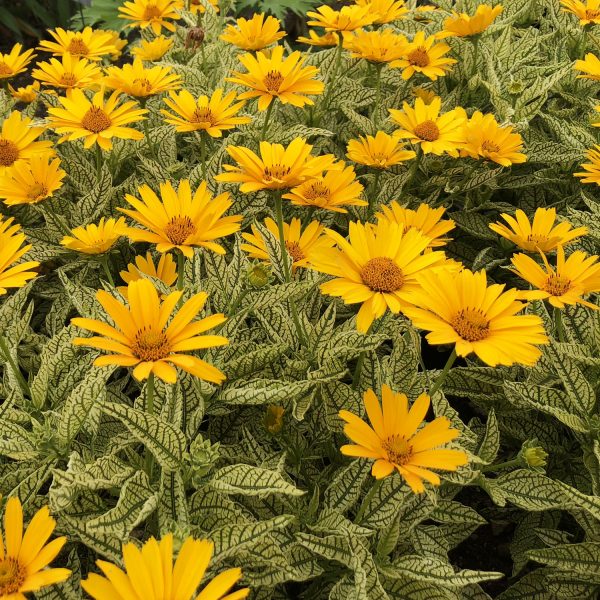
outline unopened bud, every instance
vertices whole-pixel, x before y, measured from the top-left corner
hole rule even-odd
[[[266,286],[269,284],[271,277],[270,269],[268,265],[264,264],[258,264],[251,266],[247,273],[247,278],[250,285],[255,288],[261,288]]]
[[[522,447],[520,454],[522,459],[527,466],[535,470],[540,470],[546,467],[548,454],[539,444],[538,440],[534,439],[525,442]]]
[[[264,423],[265,421],[265,427],[271,434],[275,434],[280,432],[283,426],[283,416],[285,411],[283,407],[275,405],[269,405],[267,408]]]
[[[197,26],[189,29],[186,37],[185,44],[185,48],[188,49],[197,50],[204,41],[205,37],[205,30],[201,27]]]

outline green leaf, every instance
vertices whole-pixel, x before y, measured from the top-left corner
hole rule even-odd
[[[600,585],[600,543],[596,542],[584,542],[577,544],[568,544],[556,546],[549,548],[530,550],[526,555],[532,560],[573,573],[574,572],[592,576],[592,579],[587,581]]]
[[[231,494],[241,494],[247,496],[262,496],[276,493],[295,496],[299,496],[306,493],[284,479],[280,473],[271,470],[244,464],[238,464],[221,468],[212,476],[211,487],[215,490]]]

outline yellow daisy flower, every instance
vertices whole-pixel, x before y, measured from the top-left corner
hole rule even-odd
[[[140,60],[151,62],[159,60],[173,47],[174,40],[161,35],[151,40],[141,40],[139,45],[131,49],[131,54]]]
[[[388,308],[393,314],[402,311],[408,294],[418,287],[417,274],[443,262],[446,256],[441,252],[430,252],[423,254],[431,240],[414,229],[404,233],[401,226],[396,223],[380,220],[376,225],[351,222],[349,226],[349,242],[336,232],[330,230],[326,232],[336,243],[338,247],[324,250],[312,257],[310,268],[336,277],[320,286],[323,293],[342,298],[346,304],[362,303],[357,318],[357,330],[367,332],[374,320],[383,316]]]
[[[505,213],[501,214],[502,218],[508,223],[509,227],[500,222],[489,224],[490,229],[499,235],[509,240],[527,252],[550,252],[558,247],[563,246],[588,233],[587,227],[581,227],[573,228],[571,224],[565,221],[555,225],[556,215],[556,208],[545,209],[541,207],[536,209],[532,223],[528,219],[526,214],[521,209],[517,209],[514,217]]]
[[[47,543],[55,528],[56,524],[47,506],[37,510],[23,534],[24,520],[22,506],[18,497],[10,497],[7,502],[4,515],[4,534],[0,537],[4,542],[0,547],[0,598],[8,600],[25,600],[25,593],[37,592],[46,587],[65,581],[72,574],[68,568],[46,568],[57,556],[66,542],[66,537],[59,537]]]
[[[425,104],[430,104],[437,98],[437,94],[432,90],[420,86],[416,86],[411,89],[411,92],[415,98],[421,98]]]
[[[66,175],[65,171],[60,168],[60,162],[58,158],[51,160],[53,155],[49,154],[34,155],[27,161],[18,161],[11,167],[5,170],[4,174],[0,176],[0,197],[6,205],[35,204],[51,196],[62,187],[62,181]]]
[[[594,148],[589,149],[586,153],[587,158],[590,162],[582,164],[581,167],[585,171],[574,173],[574,176],[582,178],[582,183],[595,183],[600,186],[600,145],[595,145]],[[0,170],[2,165],[1,152],[1,138],[0,141]]]
[[[319,255],[322,251],[332,246],[334,242],[328,236],[324,235],[325,227],[317,221],[311,221],[303,230],[300,219],[293,218],[289,223],[283,223],[285,245],[292,262],[292,271],[299,267],[307,267],[312,257]],[[251,228],[252,233],[242,233],[242,237],[247,243],[241,244],[241,249],[248,253],[249,257],[263,261],[269,262],[269,256],[263,236],[256,226],[252,223]],[[266,218],[264,224],[269,232],[273,235],[275,239],[279,241],[279,232],[277,224],[272,218]]]
[[[260,142],[260,157],[246,147],[232,146],[227,147],[227,152],[240,166],[224,165],[227,172],[216,176],[216,181],[240,183],[240,191],[244,193],[253,192],[265,189],[273,189],[277,190],[295,187],[307,179],[316,177],[324,171],[330,169],[335,162],[335,157],[331,154],[315,157],[310,154],[312,147],[301,138],[295,138],[287,147],[267,142]]]
[[[167,383],[175,383],[177,379],[176,366],[203,380],[219,384],[225,380],[223,373],[215,367],[196,357],[185,353],[189,351],[225,345],[229,342],[225,337],[213,335],[198,335],[225,322],[224,314],[215,314],[197,321],[193,321],[203,308],[208,295],[203,292],[194,295],[182,305],[167,325],[169,319],[182,296],[183,291],[173,291],[161,302],[156,288],[149,279],[143,278],[128,283],[127,306],[102,289],[95,296],[115,324],[115,328],[106,322],[85,318],[73,318],[71,324],[100,335],[89,338],[75,338],[73,343],[78,346],[90,347],[113,353],[98,357],[93,364],[97,366],[117,365],[123,367],[133,367],[133,377],[140,381],[146,379],[152,373]]]
[[[459,272],[439,269],[435,272],[423,273],[418,279],[420,286],[415,289],[409,300],[412,305],[406,307],[403,312],[409,317],[415,327],[428,331],[426,338],[431,345],[454,344],[457,356],[464,356],[474,353],[489,366],[521,364],[533,367],[541,353],[537,345],[548,343],[541,318],[536,315],[518,315],[527,304],[518,301],[519,291],[514,289],[504,291],[504,285],[494,284],[488,286],[485,270],[474,273],[465,268]]]
[[[181,77],[171,72],[171,67],[157,66],[146,68],[141,59],[136,58],[132,64],[126,64],[121,67],[107,67],[104,83],[107,87],[137,98],[146,98],[167,91],[181,88]]]
[[[600,81],[600,59],[592,53],[587,53],[584,60],[575,60],[574,69],[581,72],[583,74],[577,75],[577,78],[585,78],[593,80]]]
[[[33,155],[50,153],[54,155],[53,145],[51,141],[36,141],[39,136],[44,132],[44,127],[32,127],[32,119],[25,117],[18,111],[13,111],[9,115],[2,123],[0,134],[0,175],[4,174],[5,170],[23,160],[29,160]]]
[[[429,13],[435,12],[439,10],[438,7],[431,5],[419,5],[414,11],[412,17],[416,22],[429,23],[432,21]]]
[[[445,75],[447,71],[451,69],[456,60],[445,56],[451,49],[447,43],[440,42],[438,44],[436,36],[425,37],[425,32],[419,30],[414,37],[412,42],[407,45],[403,57],[390,63],[390,68],[395,68],[402,69],[402,77],[405,81],[409,79],[416,73],[420,73],[433,80]]]
[[[167,253],[162,253],[157,265],[155,265],[151,252],[147,252],[145,257],[139,255],[135,257],[135,264],[130,263],[126,270],[121,271],[120,275],[122,279],[126,284],[141,279],[146,275],[159,279],[168,287],[172,287],[177,280],[178,276],[176,264],[171,254]],[[116,289],[127,299],[127,286],[120,286]]]
[[[382,211],[375,216],[380,220],[387,220],[399,224],[402,228],[404,233],[414,228],[429,239],[428,247],[440,247],[445,245],[451,240],[445,235],[450,231],[454,229],[455,225],[454,221],[449,219],[442,219],[446,209],[443,207],[433,208],[424,203],[420,204],[417,210],[408,209],[402,206],[398,202],[394,201],[388,206],[382,205]]]
[[[230,591],[242,576],[241,569],[233,568],[223,571],[215,577],[196,594],[211,559],[214,545],[211,540],[199,540],[189,537],[185,539],[173,565],[173,534],[168,534],[159,541],[152,537],[139,549],[132,541],[123,546],[123,560],[125,571],[113,564],[100,560],[96,563],[105,576],[92,573],[81,584],[84,590],[95,600],[193,600],[241,600],[247,597],[250,589],[244,588],[234,592]]]
[[[167,30],[173,32],[176,30],[176,25],[168,20],[171,19],[176,20],[180,18],[177,11],[183,9],[183,3],[179,0],[134,0],[128,1],[118,8],[121,18],[131,21],[125,27],[139,27],[143,29],[150,27],[155,35],[160,35],[163,27]]]
[[[101,61],[103,57],[119,53],[114,43],[114,36],[112,32],[85,27],[82,31],[76,32],[63,29],[59,27],[54,30],[48,30],[48,33],[53,37],[55,41],[44,40],[40,42],[39,50],[50,52],[55,56],[62,56],[65,52],[77,57],[83,57],[93,61]]]
[[[583,295],[600,291],[600,264],[596,255],[590,256],[581,251],[575,251],[566,258],[562,245],[557,247],[556,268],[551,267],[544,253],[540,253],[543,261],[545,269],[528,256],[524,254],[516,254],[511,260],[516,274],[536,288],[535,290],[521,292],[520,297],[527,300],[547,300],[554,307],[562,309],[568,304],[581,304],[598,311],[600,307],[583,299]]]
[[[564,12],[570,13],[579,18],[581,26],[600,23],[600,0],[586,0],[585,2],[581,0],[561,0],[561,4]]]
[[[71,231],[72,235],[63,237],[60,243],[67,248],[74,251],[86,254],[95,255],[106,253],[116,244],[121,237],[127,235],[128,230],[124,217],[117,219],[112,218],[106,219],[102,217],[97,225],[93,224],[77,227]]]
[[[430,397],[426,394],[421,394],[409,409],[408,397],[402,393],[396,393],[388,385],[383,385],[381,390],[382,400],[381,404],[373,390],[367,390],[362,398],[371,426],[358,416],[346,410],[341,410],[338,416],[345,421],[344,432],[353,443],[341,447],[342,454],[353,457],[373,459],[372,474],[376,479],[382,479],[397,471],[414,493],[425,492],[424,480],[436,486],[440,484],[440,477],[430,469],[446,471],[456,471],[458,467],[467,464],[468,460],[466,453],[459,449],[439,448],[460,436],[459,431],[451,428],[448,417],[438,417],[421,428],[430,406]]]
[[[503,5],[498,5],[494,7],[486,4],[482,4],[477,7],[475,14],[471,16],[465,13],[459,13],[453,10],[453,16],[447,18],[444,22],[444,33],[460,37],[468,37],[480,34],[488,28],[503,11]]]
[[[333,31],[327,32],[323,35],[318,35],[314,30],[308,30],[309,37],[299,36],[296,41],[300,43],[304,43],[310,45],[321,47],[337,46],[339,42],[339,35]]]
[[[189,5],[189,9],[192,14],[204,14],[207,10],[204,4],[199,0],[190,0]],[[216,13],[220,13],[220,9],[218,5],[218,0],[208,0],[209,5],[213,8]]]
[[[247,73],[233,72],[234,77],[228,77],[226,80],[252,89],[239,95],[240,99],[258,98],[258,109],[262,111],[267,109],[275,97],[285,104],[290,104],[297,107],[301,107],[307,104],[315,104],[306,94],[317,95],[324,91],[324,82],[314,79],[319,71],[317,67],[311,66],[303,67],[305,59],[297,50],[284,59],[283,54],[284,50],[283,46],[276,46],[268,56],[262,52],[257,52],[256,57],[249,53],[240,56],[239,60],[247,70]]]
[[[36,81],[31,84],[22,87],[14,88],[9,84],[8,89],[11,95],[16,101],[21,102],[28,104],[34,102],[37,98],[38,94],[40,90],[40,85],[39,81]]]
[[[364,137],[360,135],[358,140],[354,139],[349,140],[347,147],[347,157],[355,163],[363,164],[378,169],[388,169],[393,166],[415,158],[416,154],[414,151],[405,149],[404,145],[397,136],[390,135],[382,131],[378,131],[375,136],[368,135]]]
[[[356,0],[355,4],[359,6],[366,6],[375,16],[374,24],[384,24],[405,18],[409,10],[405,5],[405,0]]]
[[[10,53],[4,54],[0,53],[0,80],[11,78],[20,73],[26,71],[28,64],[34,59],[33,49],[27,50],[21,54],[22,44],[18,43],[12,47]]]
[[[120,38],[120,34],[118,31],[110,30],[105,31],[111,35],[111,40],[116,50],[112,52],[110,59],[114,61],[119,58],[122,54],[122,50],[127,46],[128,40]]]
[[[356,179],[354,168],[346,165],[342,170],[337,169],[307,180],[299,185],[291,189],[289,193],[284,194],[283,198],[290,200],[293,205],[300,206],[308,206],[342,213],[346,213],[345,206],[367,206],[369,203],[360,198],[364,188]]]
[[[402,110],[388,109],[394,122],[402,128],[394,133],[401,139],[407,139],[414,144],[418,144],[425,155],[430,153],[438,155],[445,153],[457,158],[464,141],[464,127],[467,119],[465,111],[460,107],[441,114],[441,98],[437,97],[430,104],[426,104],[420,97],[416,99],[414,109],[405,102]]]
[[[275,43],[279,40],[286,36],[285,31],[280,30],[281,24],[279,20],[271,16],[267,16],[261,13],[255,13],[252,18],[248,20],[242,17],[236,20],[236,25],[227,25],[224,33],[219,38],[239,48],[250,51],[260,50]]]
[[[492,114],[483,115],[480,111],[476,111],[464,126],[465,141],[461,149],[461,154],[477,159],[482,158],[492,161],[506,167],[517,164],[526,162],[527,158],[521,151],[523,147],[523,141],[521,135],[515,132],[513,126],[500,126]]]
[[[32,70],[32,77],[40,81],[44,86],[67,89],[74,88],[84,88],[98,87],[103,74],[100,68],[96,63],[85,58],[74,56],[69,53],[62,54],[60,61],[55,58],[51,58],[48,62],[37,62],[37,68]]]
[[[17,224],[13,224],[14,218],[4,219],[0,216],[0,295],[6,294],[8,288],[20,288],[24,286],[28,280],[32,279],[37,276],[36,272],[31,270],[39,266],[39,262],[35,261],[27,261],[16,264],[31,248],[31,244],[22,245],[26,240],[25,235],[20,231],[21,227]]]
[[[350,51],[351,57],[356,58],[361,58],[374,63],[389,63],[402,57],[405,53],[408,42],[405,36],[396,34],[391,29],[381,29],[374,31],[369,31],[359,30],[349,34],[344,35],[343,43],[343,47]]]
[[[223,131],[235,128],[238,125],[250,123],[252,119],[247,116],[236,116],[246,103],[242,101],[233,103],[237,97],[233,90],[224,96],[224,89],[218,88],[210,97],[203,95],[196,99],[187,89],[180,92],[170,92],[169,97],[164,99],[165,103],[175,114],[161,108],[161,112],[165,117],[165,121],[174,126],[177,132],[205,131],[213,138],[221,137]]]
[[[139,140],[144,137],[142,133],[126,125],[141,121],[148,110],[139,108],[137,103],[133,101],[127,101],[119,105],[119,92],[115,90],[105,102],[103,91],[97,92],[91,101],[87,98],[82,90],[75,88],[67,91],[67,96],[58,98],[63,107],[48,108],[48,125],[62,136],[58,143],[84,138],[84,147],[89,148],[96,143],[104,150],[110,150],[112,146],[111,138]]]
[[[181,180],[176,192],[170,181],[160,184],[160,199],[148,185],[144,184],[138,188],[141,200],[127,193],[126,199],[135,210],[120,208],[121,211],[142,225],[146,229],[136,229],[130,228],[127,234],[133,242],[148,242],[154,244],[159,252],[167,252],[173,249],[178,249],[188,258],[193,258],[193,247],[203,247],[219,254],[225,254],[225,249],[215,241],[239,230],[242,217],[238,215],[223,216],[232,205],[228,192],[223,193],[213,198],[207,189],[206,182],[202,182],[192,196],[189,180]]]
[[[307,17],[311,18],[307,25],[315,27],[320,27],[324,28],[326,32],[339,31],[353,31],[362,27],[372,24],[377,17],[371,10],[369,6],[360,6],[356,5],[344,6],[339,10],[334,10],[330,6],[324,5],[313,11],[307,12]]]

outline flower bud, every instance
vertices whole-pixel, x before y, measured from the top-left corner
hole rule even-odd
[[[189,29],[186,37],[185,44],[184,43],[186,49],[191,49],[195,51],[201,46],[204,41],[205,37],[205,30],[201,27],[197,26]]]
[[[264,421],[265,427],[271,434],[275,434],[280,432],[283,426],[283,416],[285,411],[283,407],[275,405],[269,405],[267,408]]]
[[[541,470],[546,466],[548,454],[539,444],[538,440],[534,439],[525,442],[522,447],[520,453],[521,458],[527,467],[531,468],[534,470]]]
[[[261,288],[266,286],[269,284],[271,277],[269,266],[264,264],[256,264],[249,268],[247,274],[247,278],[250,285],[255,288]]]

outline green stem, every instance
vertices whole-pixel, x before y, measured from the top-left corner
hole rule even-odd
[[[355,390],[357,390],[360,379],[365,358],[367,353],[366,351],[362,351],[359,356],[355,369],[353,376],[351,387]],[[373,324],[371,324],[365,333],[365,336],[369,334],[372,330]]]
[[[177,273],[178,277],[177,282],[177,288],[179,291],[183,291],[184,287],[185,258],[183,252],[177,250]],[[180,304],[182,303],[182,299],[180,299]]]
[[[473,56],[474,66],[474,70],[473,75],[476,75],[478,72],[477,63],[478,65],[479,43],[479,35],[477,35],[473,37],[473,47],[474,51]]]
[[[383,482],[383,478],[378,480],[376,480],[362,502],[354,521],[355,524],[359,525],[361,524],[366,510],[371,500],[375,494],[380,488]]]
[[[432,397],[434,393],[438,391],[446,378],[457,357],[456,349],[454,348],[452,352],[448,358],[446,363],[442,371],[439,376],[435,380],[433,385],[429,392],[429,396]]]
[[[379,181],[381,174],[381,169],[377,169],[375,173],[368,199],[369,204],[368,209],[368,214],[367,221],[371,216],[377,204],[376,200],[378,195],[378,187]]]
[[[96,168],[97,180],[100,181],[102,169],[102,151],[101,147],[97,144],[96,145]]]
[[[259,141],[266,141],[266,135],[272,111],[275,104],[277,100],[274,97],[267,108],[264,123],[261,132]]]
[[[381,92],[381,78],[383,68],[383,64],[376,64],[376,94],[375,101],[371,113],[371,119],[373,122],[376,130],[378,127],[378,117],[379,113],[378,111],[380,102]]]
[[[5,339],[3,335],[0,334],[0,349],[10,366],[13,372],[24,395],[32,399],[32,397],[28,382],[26,380],[17,364],[14,360],[10,352]]]
[[[154,159],[156,158],[156,154],[154,145],[151,140],[149,126],[148,119],[144,119],[143,124],[144,133],[148,147],[150,156]]]
[[[559,341],[564,343],[566,340],[565,330],[563,322],[562,317],[561,309],[554,307],[554,315],[555,325],[558,336]]]
[[[109,264],[109,259],[108,255],[104,254],[99,256],[99,259],[102,266],[107,279],[111,286],[111,287],[115,287],[114,280],[110,271]]]
[[[154,410],[154,374],[152,371],[148,377],[146,387],[146,413],[153,416]],[[154,457],[148,448],[146,448],[145,459],[145,470],[150,481],[152,479],[152,475],[154,463]]]
[[[206,141],[205,136],[203,131],[197,133],[198,134],[200,145],[200,159],[202,171],[202,177],[206,182],[206,171],[207,173],[206,165]]]
[[[327,83],[327,87],[323,101],[322,105],[325,112],[328,107],[331,94],[341,65],[341,60],[343,52],[343,37],[340,33],[339,37],[336,54],[334,68],[330,79]]]
[[[524,467],[522,459],[518,456],[517,458],[497,464],[485,465],[480,468],[480,472],[488,472],[492,471],[495,472],[509,469],[519,467]]]
[[[403,187],[401,191],[408,191],[413,182],[414,179],[418,171],[423,154],[423,152],[420,145],[419,145],[416,152],[416,156],[411,166],[406,182]]]

